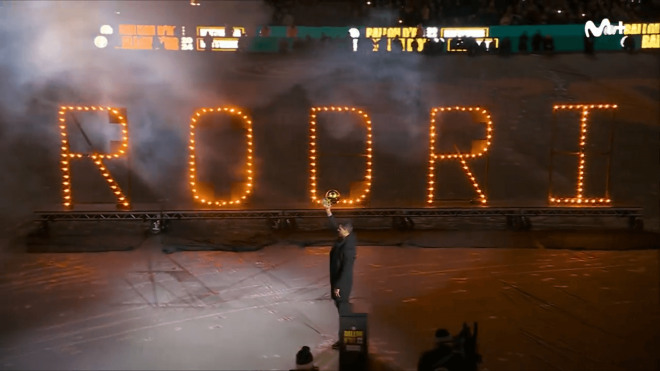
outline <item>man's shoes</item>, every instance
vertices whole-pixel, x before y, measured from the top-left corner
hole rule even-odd
[[[341,345],[340,341],[338,341],[332,345],[332,349],[337,350],[339,350]]]

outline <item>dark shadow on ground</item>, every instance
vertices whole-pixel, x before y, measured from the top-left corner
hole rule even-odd
[[[554,230],[531,230],[525,231],[470,229],[464,230],[415,230],[409,231],[387,230],[356,230],[360,246],[400,246],[430,248],[514,248],[537,249],[606,250],[660,249],[660,235],[650,232],[620,229],[570,229],[562,228]],[[169,254],[180,251],[218,251],[241,252],[257,251],[272,245],[296,245],[302,248],[312,246],[331,246],[336,236],[328,230],[290,231],[269,231],[266,226],[238,229],[231,223],[186,223],[160,235],[160,241],[163,252]],[[58,223],[52,225],[46,233],[42,228],[28,235],[24,243],[29,253],[128,251],[139,247],[149,234],[146,224],[126,223],[112,223],[108,225],[98,222]]]

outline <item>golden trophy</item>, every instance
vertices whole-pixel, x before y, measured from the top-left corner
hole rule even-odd
[[[335,190],[336,189],[331,189],[326,192],[325,197],[323,200],[323,203],[324,207],[330,207],[333,205],[338,203],[340,199],[341,195],[340,195],[339,191]]]

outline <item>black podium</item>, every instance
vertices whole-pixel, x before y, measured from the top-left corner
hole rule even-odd
[[[341,315],[340,319],[341,343],[339,358],[339,371],[368,371],[368,330],[367,326],[368,322],[368,318],[367,314],[357,313],[347,313]]]

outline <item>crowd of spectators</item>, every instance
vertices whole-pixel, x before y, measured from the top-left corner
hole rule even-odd
[[[273,25],[294,26],[294,19],[293,14],[295,9],[301,6],[301,0],[264,0],[272,8],[273,12],[271,23]]]
[[[616,21],[631,22],[648,22],[659,19],[660,0],[343,0],[337,0],[334,4],[338,7],[343,4],[343,24],[308,24],[324,22],[323,16],[317,21],[311,21],[295,9],[309,9],[328,4],[321,0],[267,0],[274,10],[273,24],[290,26],[294,23],[309,26],[337,26],[356,25],[393,26],[397,25],[414,26],[418,24],[438,25],[473,26],[560,24],[583,23],[588,20],[599,21],[605,18]],[[394,15],[383,22],[383,18],[374,15],[388,13]]]
[[[411,25],[427,23],[474,26],[519,25],[558,24],[584,23],[588,20],[598,21],[607,18],[618,21],[628,22],[643,21],[645,15],[650,15],[653,5],[649,0],[590,0],[586,1],[572,0],[425,0],[420,2],[399,0],[372,0],[374,8],[385,7],[391,9],[398,9],[400,14],[399,18],[402,24]]]

